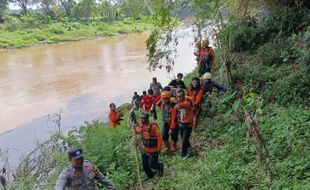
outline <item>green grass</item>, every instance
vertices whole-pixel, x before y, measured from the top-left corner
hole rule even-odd
[[[153,28],[150,22],[146,19],[142,19],[138,21],[128,20],[119,21],[111,23],[107,23],[98,21],[94,21],[89,23],[67,22],[61,23],[61,22],[43,25],[37,28],[21,28],[17,30],[11,31],[5,29],[5,26],[0,27],[0,48],[4,49],[7,48],[17,48],[33,46],[38,44],[55,43],[71,41],[75,41],[85,39],[123,34],[133,33],[145,31]]]
[[[310,185],[309,167],[310,168],[309,156],[310,147],[306,140],[310,138],[310,112],[309,110],[292,107],[288,109],[282,107],[276,108],[272,107],[273,111],[265,113],[260,119],[260,126],[262,130],[273,162],[280,176],[272,181],[269,178],[256,163],[255,146],[246,140],[246,128],[245,124],[232,121],[231,118],[224,118],[224,114],[218,112],[215,117],[206,117],[208,110],[205,109],[201,116],[197,130],[191,138],[193,148],[192,152],[198,152],[198,154],[186,160],[181,159],[179,153],[173,156],[163,156],[162,159],[165,165],[166,173],[163,178],[157,178],[149,183],[144,184],[144,189],[209,189],[213,190],[224,189],[293,189],[309,189]],[[213,103],[215,107],[213,111],[222,106],[220,102],[221,98],[215,97]],[[219,146],[215,146],[217,142],[222,142]]]

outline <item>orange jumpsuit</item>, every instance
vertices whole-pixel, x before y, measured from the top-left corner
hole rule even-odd
[[[110,111],[109,116],[108,115],[110,122],[110,127],[113,128],[114,128],[120,125],[120,120],[122,116],[121,114],[115,111]]]

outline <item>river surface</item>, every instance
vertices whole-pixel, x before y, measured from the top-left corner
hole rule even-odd
[[[179,39],[178,54],[173,72],[169,74],[164,70],[148,71],[145,42],[149,34],[148,32],[93,40],[89,40],[53,45],[48,45],[22,49],[0,51],[0,149],[9,151],[10,157],[16,160],[21,155],[32,150],[37,141],[41,141],[47,138],[51,133],[51,121],[48,121],[48,114],[62,111],[61,127],[63,131],[82,125],[86,121],[97,119],[106,122],[109,102],[114,102],[118,105],[130,101],[134,91],[142,92],[148,88],[151,78],[155,76],[164,85],[179,72],[186,74],[192,71],[195,67],[193,53],[194,49],[191,29],[181,29],[178,33],[183,36]]]

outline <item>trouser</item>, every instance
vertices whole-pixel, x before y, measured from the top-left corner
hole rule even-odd
[[[158,162],[158,158],[159,156],[158,152],[154,152],[156,153],[143,153],[142,156],[142,160],[143,168],[146,174],[149,178],[152,178],[154,175],[152,171],[152,169],[160,170],[163,166],[163,164]]]
[[[189,140],[192,130],[192,128],[191,128],[189,123],[187,124],[179,123],[179,128],[182,140],[182,148],[181,155],[182,157],[187,156],[188,147],[190,147],[191,146]]]
[[[207,63],[201,63],[198,68],[199,77],[200,77],[206,73],[207,72],[211,72],[211,66],[209,62],[209,64]]]
[[[163,141],[168,141],[169,139],[169,133],[170,127],[169,123],[165,122],[163,126],[162,133],[162,137]],[[177,126],[175,129],[172,129],[172,134],[170,134],[172,141],[177,142],[178,140],[178,134],[179,130]]]
[[[193,111],[192,126],[193,129],[197,128],[196,127],[197,121],[201,112],[201,108],[200,107],[196,107]]]
[[[162,130],[162,137],[163,141],[168,141],[169,139],[169,131],[170,127],[168,122],[164,122],[164,124]]]

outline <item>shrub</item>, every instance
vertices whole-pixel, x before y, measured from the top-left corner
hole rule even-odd
[[[55,34],[60,35],[65,33],[65,28],[62,28],[64,27],[60,24],[55,24],[53,25],[48,28],[49,32]]]
[[[244,51],[253,50],[257,49],[260,45],[269,41],[274,37],[279,36],[283,37],[283,39],[290,36],[294,33],[302,31],[310,24],[310,15],[309,11],[302,8],[290,8],[283,6],[274,7],[259,25],[255,18],[245,18],[229,26],[232,47],[232,51]],[[285,51],[282,55],[285,57]]]

